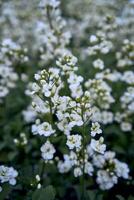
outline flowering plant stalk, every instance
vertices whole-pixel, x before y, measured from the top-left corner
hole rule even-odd
[[[42,157],[46,163],[56,164],[60,173],[67,173],[71,170],[73,171],[74,177],[81,177],[81,184],[82,190],[81,195],[81,199],[85,199],[85,190],[87,186],[85,184],[85,174],[92,177],[95,172],[98,174],[96,180],[102,190],[108,189],[117,183],[119,176],[126,179],[129,178],[129,170],[127,164],[121,162],[115,159],[115,153],[106,150],[106,146],[104,143],[104,139],[101,135],[102,131],[98,122],[93,122],[92,118],[96,108],[94,98],[90,90],[84,89],[84,77],[76,75],[77,65],[77,58],[70,54],[69,55],[65,55],[57,61],[57,67],[47,70],[43,70],[35,74],[36,83],[34,81],[31,94],[32,96],[32,104],[37,114],[37,118],[34,125],[32,125],[32,131],[34,135],[40,135],[43,139],[44,143],[41,147],[41,153]],[[62,96],[65,83],[68,83],[68,96]],[[62,152],[58,147],[59,142],[64,143],[66,153]],[[109,98],[106,93],[105,101]],[[89,129],[91,122],[92,124],[91,130]],[[99,89],[97,85],[95,89]],[[101,160],[96,160],[97,157]],[[43,110],[41,109],[43,104]]]

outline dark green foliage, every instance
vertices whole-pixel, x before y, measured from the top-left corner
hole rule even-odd
[[[45,188],[37,189],[37,190],[33,192],[32,199],[33,200],[54,200],[55,198],[55,191],[53,187],[52,186],[48,186]]]

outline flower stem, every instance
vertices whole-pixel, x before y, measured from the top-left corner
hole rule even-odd
[[[82,173],[83,174],[82,177],[82,189],[81,200],[84,200],[85,196],[85,124],[83,124],[83,134],[82,132],[83,136],[82,151],[82,158],[83,162]]]
[[[82,184],[81,182],[82,186],[82,189],[81,200],[84,200],[85,198],[85,153],[86,139],[85,141],[86,137],[85,139],[86,129],[84,121],[84,111],[82,108],[82,118],[83,122],[82,131],[83,140],[82,143],[82,159],[83,163],[82,168]]]
[[[49,99],[49,103],[50,113],[50,123],[52,126],[53,122],[53,116],[52,107],[52,103],[51,99]]]

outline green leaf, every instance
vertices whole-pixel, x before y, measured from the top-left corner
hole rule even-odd
[[[89,190],[87,191],[88,199],[89,200],[102,200],[103,198],[103,196],[99,194],[98,194],[97,190]]]
[[[54,200],[55,198],[55,193],[56,195],[55,190],[53,187],[54,186],[48,186],[45,188],[38,189],[33,193],[32,198],[32,200]]]
[[[93,191],[89,190],[88,192],[87,190],[88,198],[91,200],[95,200],[96,195],[96,191],[95,190]]]
[[[6,198],[12,190],[12,186],[11,188],[9,184],[5,184],[3,185],[2,186],[2,192],[0,192],[0,200],[5,200]]]

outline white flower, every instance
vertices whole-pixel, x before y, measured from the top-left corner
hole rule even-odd
[[[71,149],[77,148],[80,149],[81,148],[81,144],[82,136],[77,134],[75,135],[68,135],[67,138],[67,143],[66,143],[70,150]]]
[[[105,160],[108,160],[112,161],[115,157],[115,152],[110,151],[106,151],[104,155]]]
[[[55,152],[56,152],[54,147],[48,140],[41,148],[42,156],[44,160],[51,160],[53,157]]]
[[[90,144],[92,149],[97,152],[103,154],[104,154],[104,153],[106,149],[106,145],[104,144],[103,143],[104,140],[102,136],[99,140],[97,140],[91,139],[91,144]]]
[[[93,170],[94,172],[93,166],[90,162],[86,162],[85,165],[85,167],[84,172],[91,176],[93,175]]]
[[[118,180],[116,176],[114,175],[110,175],[109,172],[108,172],[104,170],[99,170],[97,173],[97,179],[96,180],[102,190],[107,190],[113,187],[115,183],[116,185],[118,181]]]
[[[71,169],[72,165],[70,161],[71,160],[66,160],[65,162],[59,161],[58,164],[58,168],[60,173],[66,173]]]
[[[125,132],[133,130],[132,129],[132,124],[128,122],[123,122],[119,125],[121,126],[121,130]]]
[[[65,54],[60,58],[58,58],[60,59],[56,61],[57,66],[58,66],[64,71],[61,73],[66,74],[70,74],[70,72],[77,71],[78,67],[76,66],[77,60],[77,58],[70,53],[69,54]]]
[[[97,39],[96,35],[91,35],[90,37],[90,41],[91,43],[95,43],[98,42],[98,37]]]
[[[6,96],[9,92],[8,88],[4,86],[5,87],[1,86],[0,87],[0,97],[2,97],[2,98]]]
[[[104,62],[100,59],[98,59],[94,61],[93,64],[94,67],[102,70],[103,68],[104,70]]]
[[[37,189],[40,189],[41,188],[41,184],[39,182],[37,185]]]
[[[40,182],[41,178],[40,179],[40,175],[37,174],[35,177],[37,182]]]
[[[58,126],[59,130],[63,131],[65,135],[69,135],[72,128],[73,127],[68,124],[68,120],[66,118],[62,118],[64,119],[58,123],[57,124],[57,128]]]
[[[113,113],[112,112],[104,111],[101,113],[101,122],[104,124],[112,123],[113,121]]]
[[[34,75],[35,80],[37,80],[38,81],[41,77],[41,75],[37,74]]]
[[[38,125],[37,129],[37,133],[40,135],[43,135],[47,137],[56,132],[55,131],[54,129],[53,131],[51,124],[50,124],[47,122],[43,122],[43,123]]]
[[[132,71],[125,71],[122,77],[122,80],[127,83],[129,84],[133,84],[134,82],[134,72]]]
[[[104,168],[103,167],[105,163],[105,159],[104,156],[100,155],[94,155],[93,158],[93,163],[96,167],[100,168]],[[105,154],[104,153],[104,155],[105,155]]]
[[[129,171],[130,171],[127,164],[119,161],[116,159],[115,162],[115,166],[116,164],[115,169],[116,173],[118,177],[121,177],[125,179],[128,179],[129,175]]]
[[[92,122],[91,133],[92,138],[93,137],[97,134],[101,134],[102,132],[102,130],[100,128],[100,124],[97,122],[93,123]]]
[[[67,154],[64,155],[64,163],[63,161],[59,161],[58,164],[58,168],[60,173],[65,173],[69,171],[77,162],[77,157],[76,153],[75,153],[72,151],[71,150],[69,155]]]
[[[71,73],[70,74],[68,80],[67,80],[69,84],[79,86],[82,81],[83,83],[83,77],[82,76],[78,76],[73,72]]]
[[[16,183],[16,177],[18,176],[18,172],[12,167],[7,167],[3,165],[1,165],[0,168],[0,181],[1,183],[8,182],[10,183],[8,184],[15,185]]]
[[[77,177],[81,176],[82,175],[82,171],[80,167],[78,167],[74,169],[74,176]]]
[[[36,118],[37,114],[33,108],[32,106],[28,106],[28,108],[22,112],[22,116],[23,114],[24,119],[27,123],[31,122],[35,122],[34,121]]]
[[[72,127],[76,125],[78,126],[82,126],[83,124],[82,118],[79,114],[75,113],[71,113],[73,114],[70,114],[70,121],[69,125],[73,126]]]
[[[48,101],[44,101],[39,97],[37,95],[33,97],[33,99],[32,106],[35,111],[35,112],[39,113],[43,113],[43,114],[51,112],[50,111],[50,110],[49,106]]]
[[[32,88],[35,92],[38,92],[40,89],[39,85],[37,83],[33,83]]]
[[[71,96],[74,98],[80,98],[81,97],[83,93],[82,86],[81,85],[77,86],[79,85],[70,84],[69,87],[71,91]]]

